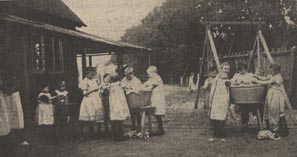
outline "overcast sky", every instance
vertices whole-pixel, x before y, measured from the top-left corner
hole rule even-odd
[[[110,39],[119,40],[124,33],[126,29],[139,24],[142,19],[151,11],[152,11],[154,7],[162,5],[166,0],[63,0],[82,20],[86,23],[87,27],[81,29],[84,31],[98,35],[102,37],[108,38]]]

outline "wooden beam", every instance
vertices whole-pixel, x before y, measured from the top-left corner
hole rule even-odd
[[[261,66],[261,60],[260,47],[260,43],[259,34],[258,32],[256,37],[257,49],[257,65],[258,67]]]
[[[121,78],[122,76],[123,78],[124,73],[123,64],[123,54],[121,53],[117,53],[117,64],[118,72]]]
[[[152,65],[151,64],[151,57],[149,52],[147,52],[148,60],[148,66]]]
[[[212,53],[213,56],[217,67],[218,72],[220,72],[221,68],[220,70],[220,65],[219,58],[217,54],[217,52],[214,42],[210,29],[208,29],[207,32],[208,37],[210,45],[210,46]]]
[[[268,59],[271,64],[274,63],[273,59],[269,50],[266,42],[261,30],[258,31],[258,32],[260,40],[261,41],[264,48],[264,51]]]
[[[209,41],[207,33],[207,30],[209,30],[209,27],[206,27],[206,32],[204,44],[202,55],[202,59],[201,59],[199,75],[197,82],[197,94],[194,106],[194,109],[198,109],[198,105],[200,96],[200,93],[201,89],[200,88],[202,80],[202,77],[204,73],[204,66],[206,58],[208,46],[208,44],[207,44]]]
[[[255,22],[247,21],[246,21],[201,21],[202,24],[211,25],[262,25],[266,23],[262,21]]]
[[[255,52],[256,47],[257,43],[257,39],[255,39],[253,46],[253,48],[250,53],[249,58],[248,68],[248,72],[251,72],[251,69],[254,62]]]

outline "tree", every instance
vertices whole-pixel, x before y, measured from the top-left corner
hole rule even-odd
[[[205,34],[205,26],[201,24],[201,21],[263,21],[267,23],[261,27],[267,40],[269,47],[286,47],[296,44],[296,37],[292,34],[296,34],[295,23],[297,19],[297,5],[295,0],[205,0],[167,0],[161,7],[157,7],[143,19],[140,25],[129,28],[121,39],[123,41],[145,46],[153,49],[153,53],[152,58],[153,64],[157,65],[161,74],[165,75],[169,74],[180,75],[183,73],[187,66],[191,66],[189,71],[196,71],[199,66],[198,61],[202,51]],[[226,53],[250,50],[253,44],[257,27],[253,26],[239,26],[217,25],[212,27],[212,33],[219,53]],[[143,58],[138,61],[136,57],[129,56],[124,60],[129,61],[134,61],[135,65],[141,65],[143,62]]]

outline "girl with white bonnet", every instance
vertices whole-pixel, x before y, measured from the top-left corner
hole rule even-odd
[[[158,125],[158,131],[152,134],[153,135],[158,136],[163,135],[166,133],[164,131],[162,118],[165,114],[166,110],[166,104],[164,90],[163,86],[163,82],[160,76],[158,75],[156,66],[151,66],[147,69],[147,73],[149,78],[144,84],[146,88],[150,88],[152,90],[151,101],[151,106],[156,108],[154,114],[156,118]]]

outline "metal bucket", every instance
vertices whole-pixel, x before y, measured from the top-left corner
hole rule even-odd
[[[232,86],[231,84],[230,89],[231,103],[236,104],[262,104],[265,102],[266,90],[266,86],[260,85],[241,86]]]
[[[134,93],[130,93],[130,94],[126,96],[128,104],[130,109],[138,108],[148,106],[150,105],[150,100],[152,91],[140,91],[139,94]]]

